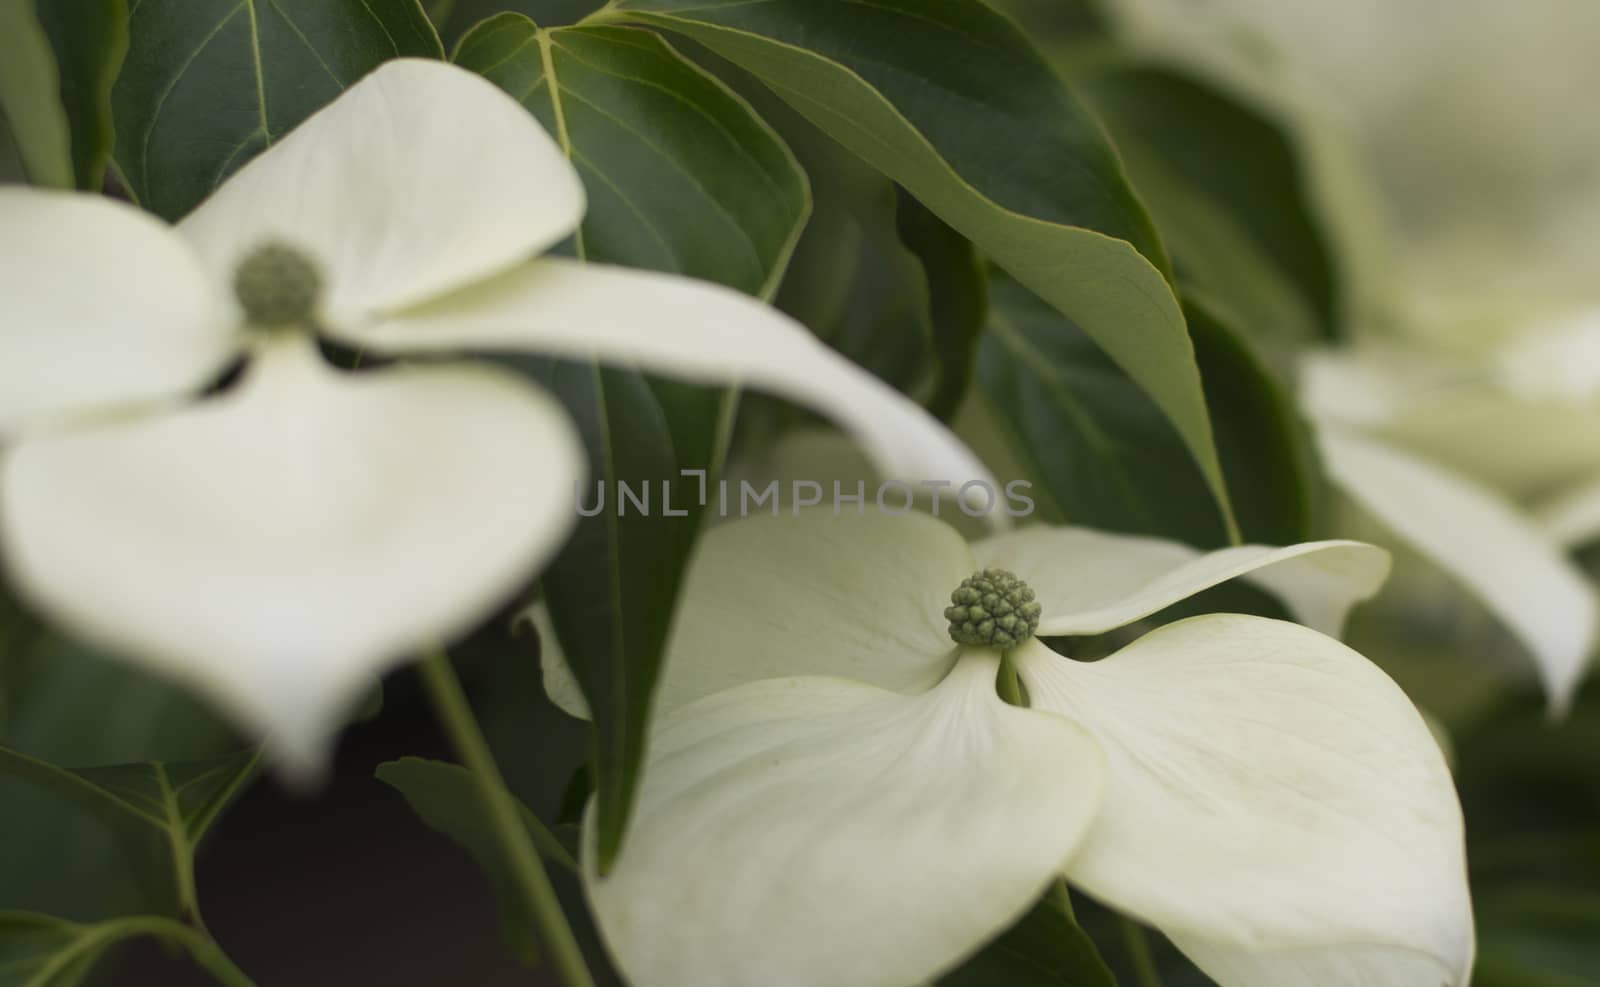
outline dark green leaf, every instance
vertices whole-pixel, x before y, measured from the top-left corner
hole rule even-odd
[[[68,121],[73,174],[78,188],[99,190],[112,153],[113,135],[111,92],[128,47],[128,12],[126,0],[47,0],[37,6],[38,19],[53,48],[59,73],[59,98]]]
[[[173,764],[148,763],[70,770],[0,746],[0,776],[30,783],[72,804],[101,821],[124,840],[147,884],[149,903],[179,917],[194,906],[193,861],[195,851],[222,810],[244,787],[260,762],[258,752],[241,752],[200,762]]]
[[[165,918],[150,916],[130,916],[93,924],[80,924],[43,914],[21,911],[0,911],[0,987],[74,987],[85,982],[93,967],[109,949],[126,940],[140,936],[158,937],[185,948],[197,958],[218,956],[215,946],[193,928]]]
[[[1116,987],[1117,981],[1101,957],[1093,941],[1064,909],[1053,892],[1032,909],[1012,927],[955,970],[939,978],[940,987],[991,987],[998,984],[1007,987]]]
[[[83,926],[50,916],[23,912],[0,912],[0,987],[71,987],[81,982],[105,948],[113,943],[93,926]]]
[[[560,140],[585,182],[590,207],[571,249],[588,259],[682,273],[769,298],[779,282],[810,207],[805,179],[787,148],[741,99],[650,32],[616,27],[543,30],[521,15],[508,14],[481,24],[462,40],[455,57],[513,94]],[[543,579],[552,617],[594,714],[601,860],[607,863],[620,844],[641,758],[650,703],[684,566],[700,519],[698,479],[680,475],[684,470],[717,470],[732,404],[724,393],[646,378],[633,372],[545,360],[514,360],[562,399],[586,439],[592,475],[607,493],[606,508],[586,519]],[[648,517],[615,504],[618,481],[652,498]],[[593,487],[582,498],[586,506],[596,501]]]
[[[131,193],[148,209],[172,221],[187,213],[233,172],[380,63],[399,56],[442,57],[440,42],[417,0],[143,0],[132,8],[129,53],[112,95],[117,126],[115,160]]]
[[[481,22],[497,14],[508,12],[522,14],[546,28],[572,25],[604,6],[607,0],[435,0],[427,6],[447,45],[453,46],[466,34]]]
[[[1197,282],[1253,335],[1296,341],[1337,336],[1342,312],[1334,250],[1313,218],[1316,212],[1300,154],[1288,131],[1265,112],[1177,69],[1123,59],[1100,60],[1074,78],[1106,123],[1173,256],[1181,278]]]
[[[1080,106],[1015,25],[977,0],[892,0],[866,4],[847,0],[618,0],[602,17],[634,20],[682,33],[753,74],[813,123],[901,185],[1018,279],[1068,315],[1144,388],[1174,424],[1227,517],[1231,517],[1198,372],[1182,311],[1165,277],[1165,254],[1097,121]]]
[[[974,374],[977,346],[989,310],[987,269],[971,243],[902,190],[899,198],[898,229],[901,239],[922,264],[928,288],[928,305],[937,362],[936,384],[926,404],[934,414],[945,420],[953,416],[966,394]]]
[[[27,177],[21,156],[21,151],[16,142],[3,106],[0,106],[0,184],[20,183],[26,181]]]
[[[1057,44],[1100,40],[1108,36],[1113,26],[1101,0],[989,0],[995,8],[1015,18],[1033,37],[1042,34],[1048,38],[1048,43]]]
[[[506,943],[525,963],[534,963],[539,955],[534,931],[540,926],[525,904],[525,897],[510,878],[493,825],[483,813],[474,781],[466,769],[458,765],[409,757],[380,765],[376,771],[377,778],[397,790],[424,823],[468,851],[492,883],[499,903]],[[541,855],[569,870],[577,868],[570,853],[527,808],[519,805],[528,831]]]
[[[814,209],[776,301],[779,307],[812,329],[818,336],[893,387],[916,398],[942,418],[952,414],[970,380],[976,344],[986,314],[986,273],[972,245],[885,177],[751,81],[751,102],[792,148],[814,187]],[[722,62],[722,68],[747,80],[741,71]]]
[[[0,585],[0,744],[59,765],[115,764],[157,760],[181,762],[207,758],[235,746],[231,731],[195,698],[128,665],[99,657],[57,634],[15,604]],[[0,909],[27,909],[91,920],[169,904],[171,887],[150,886],[150,868],[127,853],[116,833],[96,818],[27,781],[0,776]],[[153,876],[165,878],[171,867],[155,867]],[[83,728],[85,714],[93,716],[94,729]],[[146,870],[143,881],[134,869]],[[159,850],[157,837],[148,842]]]
[[[1529,887],[1520,891],[1480,895],[1475,903],[1482,954],[1491,975],[1486,980],[1481,973],[1473,978],[1474,984],[1548,984],[1556,985],[1600,983],[1600,894]],[[1512,979],[1503,975],[1513,970],[1520,979]]]
[[[1035,480],[1046,505],[1041,520],[1070,522],[1116,531],[1158,535],[1200,546],[1223,545],[1228,536],[1207,496],[1205,481],[1185,454],[1179,437],[1145,394],[1073,324],[1014,281],[995,278],[989,330],[980,346],[978,401],[1007,447],[1003,454],[1021,463],[1024,476]],[[1240,502],[1249,504],[1244,535],[1255,542],[1286,543],[1302,540],[1310,521],[1310,495],[1315,486],[1303,435],[1281,390],[1235,337],[1207,314],[1194,310],[1190,317],[1229,476]]]

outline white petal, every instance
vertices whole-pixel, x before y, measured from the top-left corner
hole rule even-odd
[[[952,591],[977,567],[966,544],[954,530],[927,515],[833,514],[831,509],[813,509],[797,516],[752,518],[708,530],[696,548],[677,613],[657,702],[663,711],[732,686],[768,678],[803,675],[838,676],[901,692],[919,692],[941,680],[956,656],[943,614]]]
[[[1600,537],[1600,475],[1546,500],[1537,508],[1536,515],[1543,530],[1559,544],[1569,547],[1579,547]]]
[[[1315,422],[1356,427],[1373,437],[1411,451],[1512,496],[1537,495],[1600,467],[1600,445],[1591,438],[1600,424],[1600,401],[1558,400],[1554,388],[1540,396],[1531,385],[1514,391],[1495,384],[1501,368],[1484,356],[1413,347],[1365,345],[1349,352],[1315,354],[1301,363],[1302,404]]]
[[[312,770],[338,720],[372,677],[423,647],[465,630],[535,571],[572,524],[571,486],[581,477],[582,452],[560,408],[513,377],[476,367],[402,369],[343,376],[325,365],[306,342],[268,346],[236,390],[181,412],[144,421],[23,443],[4,464],[0,501],[7,562],[20,590],[68,627],[203,690],[274,744],[290,769]]]
[[[1328,947],[1264,952],[1180,935],[1173,938],[1174,943],[1221,987],[1425,987],[1466,987],[1466,967],[1450,965],[1427,953],[1399,948],[1356,943]]]
[[[515,350],[635,366],[644,370],[703,383],[748,385],[809,407],[833,418],[861,443],[884,476],[913,485],[926,481],[985,482],[998,495],[992,476],[960,441],[916,404],[824,345],[802,326],[767,305],[725,287],[679,276],[546,257],[504,276],[407,313],[355,339],[390,353],[442,348]]]
[[[1044,610],[1038,632],[1047,635],[1094,634],[1121,627],[1232,578],[1244,577],[1279,596],[1302,623],[1337,636],[1351,607],[1376,593],[1389,571],[1389,553],[1374,546],[1349,541],[1322,541],[1284,547],[1240,546],[1204,553],[1178,543],[1147,537],[1109,534],[1082,528],[1032,527],[975,542],[972,549],[982,565],[1009,569],[1034,588]]]
[[[935,690],[913,698],[840,679],[771,679],[713,695],[666,718],[654,737],[630,831],[614,869],[603,879],[594,878],[592,852],[586,856],[588,891],[606,941],[635,987],[876,987],[920,984],[959,961],[1029,908],[1074,849],[1098,806],[1103,778],[1099,752],[1083,732],[1067,720],[1001,703],[994,691],[997,658],[974,652]]]
[[[66,415],[104,410],[111,406],[170,397],[201,386],[238,352],[230,315],[189,246],[166,225],[130,206],[92,195],[7,187],[0,189],[0,356],[0,440],[24,427]]]
[[[1160,928],[1181,944],[1199,942],[1250,954],[1369,946],[1425,953],[1451,974],[1445,983],[1464,985],[1473,945],[1461,814],[1445,760],[1421,716],[1394,683],[1363,657],[1331,638],[1294,624],[1238,615],[1211,615],[1166,625],[1099,663],[1063,659],[1036,642],[1015,655],[1032,706],[1071,717],[1099,739],[1107,755],[1106,803],[1066,875],[1091,894]],[[1334,979],[1330,973],[1317,987],[1401,986],[1401,980]],[[1294,983],[1246,978],[1244,984]]]
[[[383,311],[422,301],[509,268],[560,241],[576,228],[586,206],[581,181],[554,141],[518,102],[479,75],[439,62],[405,58],[385,63],[244,167],[180,224],[180,230],[195,242],[221,283],[228,284],[241,257],[269,240],[300,247],[321,265],[326,283],[324,318],[335,325],[350,325]]]
[[[1570,699],[1596,637],[1598,613],[1593,589],[1554,541],[1539,531],[1533,522],[1492,492],[1454,473],[1383,444],[1326,427],[1318,432],[1324,461],[1335,483],[1389,528],[1460,581],[1518,636],[1534,656],[1552,704],[1562,709]]]

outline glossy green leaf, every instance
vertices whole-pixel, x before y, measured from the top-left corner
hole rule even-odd
[[[36,15],[33,0],[0,0],[0,108],[26,174],[37,184],[68,189],[73,183],[70,127],[61,101],[58,67],[47,36]]]
[[[1053,892],[1021,918],[1018,922],[958,968],[938,979],[940,987],[990,987],[1003,984],[1007,987],[1116,987],[1116,979],[1100,955],[1093,941],[1062,906]]]
[[[1194,353],[1179,304],[1165,277],[1166,255],[1100,127],[1011,22],[977,0],[888,0],[872,4],[838,0],[620,0],[603,15],[679,31],[748,71],[827,133],[900,184],[1016,278],[1068,315],[1144,389],[1173,424],[1231,523],[1231,516]]]
[[[1198,283],[1254,336],[1302,341],[1339,335],[1342,303],[1334,249],[1314,218],[1316,213],[1300,152],[1287,131],[1263,111],[1198,78],[1158,64],[1121,59],[1099,59],[1072,77],[1107,125],[1172,254],[1181,279]]]
[[[410,757],[381,764],[375,772],[377,778],[400,793],[414,812],[426,825],[468,851],[490,880],[499,903],[506,943],[519,958],[530,964],[538,959],[538,946],[534,935],[539,923],[525,904],[525,898],[509,876],[509,868],[504,864],[500,842],[489,819],[483,814],[475,783],[466,769],[459,765]],[[577,868],[570,851],[525,807],[519,805],[524,823],[541,856],[572,872]]]
[[[561,141],[585,182],[590,207],[571,250],[588,259],[682,273],[769,298],[777,287],[810,207],[806,182],[787,147],[744,101],[650,32],[618,27],[543,29],[514,13],[490,19],[464,38],[454,57],[516,96]],[[513,361],[559,396],[577,423],[590,453],[591,476],[607,493],[606,509],[584,520],[543,580],[555,625],[593,710],[601,859],[607,862],[620,844],[640,763],[651,700],[684,567],[700,520],[700,480],[682,471],[718,469],[732,407],[729,395],[609,368],[527,358]],[[651,497],[649,514],[621,510],[614,501],[619,481]],[[593,485],[582,504],[595,504]]]
[[[996,277],[988,332],[980,346],[977,399],[992,431],[985,441],[1003,443],[1002,456],[1020,465],[1021,476],[1035,481],[1049,511],[1041,520],[1081,524],[1108,530],[1163,536],[1203,547],[1225,544],[1229,538],[1202,476],[1185,454],[1181,440],[1150,399],[1072,323],[1015,281]],[[1242,343],[1214,318],[1196,308],[1190,315],[1201,364],[1206,367],[1211,413],[1219,428],[1218,439],[1238,501],[1251,506],[1242,516],[1247,540],[1282,544],[1303,540],[1311,523],[1311,497],[1315,481],[1302,430],[1285,395]]]
[[[131,9],[129,53],[112,95],[116,124],[115,161],[131,193],[146,208],[171,221],[187,213],[238,168],[383,61],[402,56],[442,57],[441,44],[417,0],[142,0]]]
[[[250,750],[204,761],[172,764],[144,763],[71,770],[0,746],[0,776],[27,782],[68,802],[104,823],[124,839],[148,885],[147,894],[151,905],[182,918],[189,917],[195,905],[193,862],[195,851],[223,809],[242,791],[259,764],[259,754]]]

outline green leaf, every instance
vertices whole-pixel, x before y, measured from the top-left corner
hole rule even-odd
[[[130,192],[149,210],[171,221],[182,217],[241,166],[383,61],[402,56],[442,58],[440,42],[417,0],[142,0],[131,11],[129,53],[112,95],[117,126],[115,160]]]
[[[80,765],[204,759],[237,746],[230,729],[194,696],[123,663],[99,656],[55,632],[21,607],[0,583],[0,744],[57,764]],[[86,921],[166,905],[171,888],[156,888],[162,901],[153,907],[117,835],[99,821],[31,783],[0,774],[0,909],[21,909],[69,915]],[[84,711],[93,710],[94,729],[83,728]]]
[[[127,0],[77,0],[71,3],[47,2],[38,5],[38,19],[53,48],[59,71],[59,96],[68,124],[73,174],[78,188],[99,191],[111,157],[114,132],[111,99],[112,89],[129,46]]]
[[[49,916],[23,912],[0,912],[0,987],[69,987],[81,983],[105,949],[116,942],[119,936],[106,934],[116,928],[115,922],[104,927],[85,926]]]
[[[466,769],[458,765],[410,757],[381,764],[375,772],[378,779],[400,792],[415,814],[429,827],[467,850],[491,881],[500,907],[505,940],[516,956],[532,965],[539,955],[534,932],[539,925],[505,867],[498,838],[489,819],[482,812],[474,781]],[[542,856],[573,872],[577,867],[568,849],[525,807],[520,806],[525,826]]]
[[[1298,342],[1339,335],[1342,301],[1334,248],[1314,218],[1316,210],[1298,146],[1272,116],[1179,69],[1125,59],[1095,59],[1073,78],[1102,117],[1174,257],[1180,278],[1197,282],[1255,336]]]
[[[971,243],[902,190],[899,196],[898,231],[901,239],[921,263],[927,284],[929,317],[932,327],[933,349],[937,355],[935,387],[926,404],[935,415],[946,420],[953,416],[966,394],[975,372],[977,347],[989,309],[987,268]]]
[[[247,751],[202,761],[175,764],[143,763],[71,770],[0,746],[0,776],[25,781],[51,793],[99,819],[127,841],[148,884],[150,902],[179,918],[189,918],[195,906],[193,862],[195,851],[224,807],[240,793],[259,765],[259,752]]]
[[[745,102],[652,33],[613,26],[542,30],[525,17],[509,13],[479,25],[463,39],[454,56],[459,64],[479,71],[519,99],[556,136],[583,178],[589,198],[589,211],[570,249],[587,259],[668,271],[719,282],[764,298],[775,292],[810,207],[806,181],[785,145]],[[608,492],[607,508],[584,520],[543,580],[553,620],[593,711],[600,861],[605,867],[620,845],[641,759],[651,700],[684,567],[700,521],[699,480],[681,475],[686,470],[718,471],[732,407],[730,395],[613,369],[549,360],[512,360],[562,399],[580,429],[591,457],[591,476]],[[615,501],[618,482],[651,494],[651,515],[620,511]],[[684,516],[667,516],[664,483],[673,509]],[[594,503],[593,487],[582,502]]]
[[[989,987],[1001,984],[1011,987],[1116,987],[1116,979],[1101,957],[1093,941],[1062,906],[1053,892],[1027,913],[1012,927],[955,970],[940,978],[939,987]]]
[[[1475,974],[1473,983],[1510,984],[1597,984],[1600,979],[1600,894],[1531,887],[1517,891],[1478,895],[1475,900],[1481,950],[1492,974],[1487,981]],[[1513,980],[1501,974],[1514,970],[1521,979]]]
[[[435,0],[428,5],[432,17],[447,45],[454,46],[465,34],[485,20],[502,13],[515,13],[524,15],[546,28],[575,24],[605,5],[605,0]]]
[[[26,174],[37,184],[67,189],[74,185],[70,127],[61,101],[58,68],[48,37],[36,17],[33,0],[0,0],[0,105]]]
[[[47,915],[22,911],[0,911],[0,987],[73,987],[85,982],[92,968],[110,948],[130,938],[145,936],[160,938],[186,949],[196,960],[209,967],[229,966],[213,942],[195,928],[157,916],[130,916],[93,924],[80,924]]]
[[[1018,283],[998,276],[993,282],[989,330],[980,346],[977,399],[994,432],[988,440],[1004,443],[999,460],[1019,463],[1023,477],[1034,480],[1045,499],[1042,520],[1086,525],[1114,531],[1156,535],[1208,547],[1226,543],[1229,536],[1211,505],[1204,479],[1184,452],[1182,441],[1146,394],[1096,347],[1084,332]],[[1311,496],[1316,484],[1302,430],[1284,393],[1240,341],[1207,313],[1194,308],[1191,321],[1223,452],[1241,504],[1250,504],[1244,535],[1253,542],[1290,543],[1304,539],[1311,522]]]
[[[1162,247],[1100,127],[1010,21],[975,0],[765,0],[619,0],[602,16],[637,21],[684,34],[755,75],[800,113],[906,189],[1015,277],[1067,314],[1148,392],[1182,437],[1230,526],[1231,514],[1194,354],[1177,299],[1164,276],[1167,264]]]
[[[916,398],[942,419],[951,416],[970,382],[977,341],[986,315],[986,269],[969,243],[899,187],[751,81],[752,104],[792,148],[813,186],[814,210],[780,289],[776,304],[835,348],[897,389]],[[748,76],[724,63],[727,73]]]

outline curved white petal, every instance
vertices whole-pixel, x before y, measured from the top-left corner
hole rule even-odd
[[[1302,623],[1337,636],[1351,607],[1375,594],[1388,574],[1391,559],[1384,549],[1354,541],[1321,541],[1285,547],[1240,546],[1204,553],[1181,544],[1151,537],[1109,534],[1080,527],[1031,527],[974,542],[972,549],[982,565],[1009,569],[1033,587],[1044,610],[1038,632],[1045,635],[1094,634],[1121,627],[1232,578],[1244,577],[1279,596]]]
[[[1537,508],[1536,516],[1543,530],[1559,544],[1569,547],[1579,547],[1600,537],[1600,476],[1597,476],[1549,499]]]
[[[571,489],[581,476],[582,452],[560,407],[517,380],[486,368],[442,367],[342,375],[325,366],[307,341],[267,346],[236,390],[184,411],[144,421],[23,443],[3,464],[0,507],[6,561],[19,589],[64,625],[205,691],[275,746],[289,769],[313,769],[340,717],[374,675],[419,649],[467,629],[531,574],[572,524]]]
[[[1221,987],[1466,987],[1467,967],[1450,965],[1429,953],[1394,947],[1355,943],[1326,947],[1266,952],[1178,935],[1172,937],[1174,944]]]
[[[572,233],[586,208],[582,182],[551,136],[515,100],[480,76],[441,62],[402,58],[383,64],[238,172],[180,224],[179,229],[195,243],[222,284],[229,284],[240,258],[262,243],[277,242],[302,248],[322,267],[326,289],[323,318],[336,325],[353,325],[381,312],[425,300],[497,273],[532,257]]]
[[[159,221],[130,206],[93,195],[10,187],[0,188],[0,350],[0,441],[28,425],[123,404],[170,397],[199,387],[238,352],[229,311],[187,243]]]
[[[818,508],[794,516],[752,518],[713,528],[701,538],[689,569],[670,641],[657,704],[662,711],[743,683],[789,675],[838,676],[901,692],[925,691],[948,672],[956,653],[943,614],[952,591],[977,567],[966,544],[953,529],[923,514],[859,516]]]
[[[1599,617],[1593,589],[1556,543],[1538,530],[1533,521],[1491,492],[1452,472],[1383,444],[1326,427],[1318,432],[1325,466],[1335,483],[1381,522],[1460,581],[1518,636],[1534,656],[1551,703],[1559,709],[1568,703],[1595,641]]]
[[[634,987],[873,987],[921,984],[957,962],[1031,906],[1076,846],[1098,806],[1103,777],[1099,751],[1082,730],[1064,719],[1004,704],[994,693],[997,657],[972,651],[937,689],[914,698],[839,679],[771,679],[715,694],[665,717],[653,739],[629,833],[611,874],[597,880],[591,851],[586,854],[586,884],[605,939]]]
[[[821,343],[801,325],[757,300],[721,286],[680,276],[546,257],[496,279],[406,313],[352,338],[388,353],[435,349],[516,350],[635,366],[644,370],[703,383],[745,385],[802,404],[834,419],[861,443],[884,476],[914,486],[925,481],[984,482],[999,496],[992,476],[960,441],[919,406]],[[889,507],[898,510],[903,501],[891,497]]]
[[[1162,929],[1181,944],[1208,943],[1252,956],[1289,950],[1330,951],[1361,945],[1425,953],[1462,985],[1474,950],[1461,813],[1445,761],[1425,722],[1398,687],[1374,665],[1334,639],[1292,623],[1237,615],[1210,615],[1166,625],[1099,663],[1071,662],[1036,642],[1014,654],[1032,706],[1071,717],[1098,738],[1107,755],[1107,798],[1086,842],[1065,869],[1068,877],[1091,894]],[[1330,979],[1316,987],[1365,987],[1403,983],[1393,980]],[[1223,985],[1295,983],[1246,979]]]

